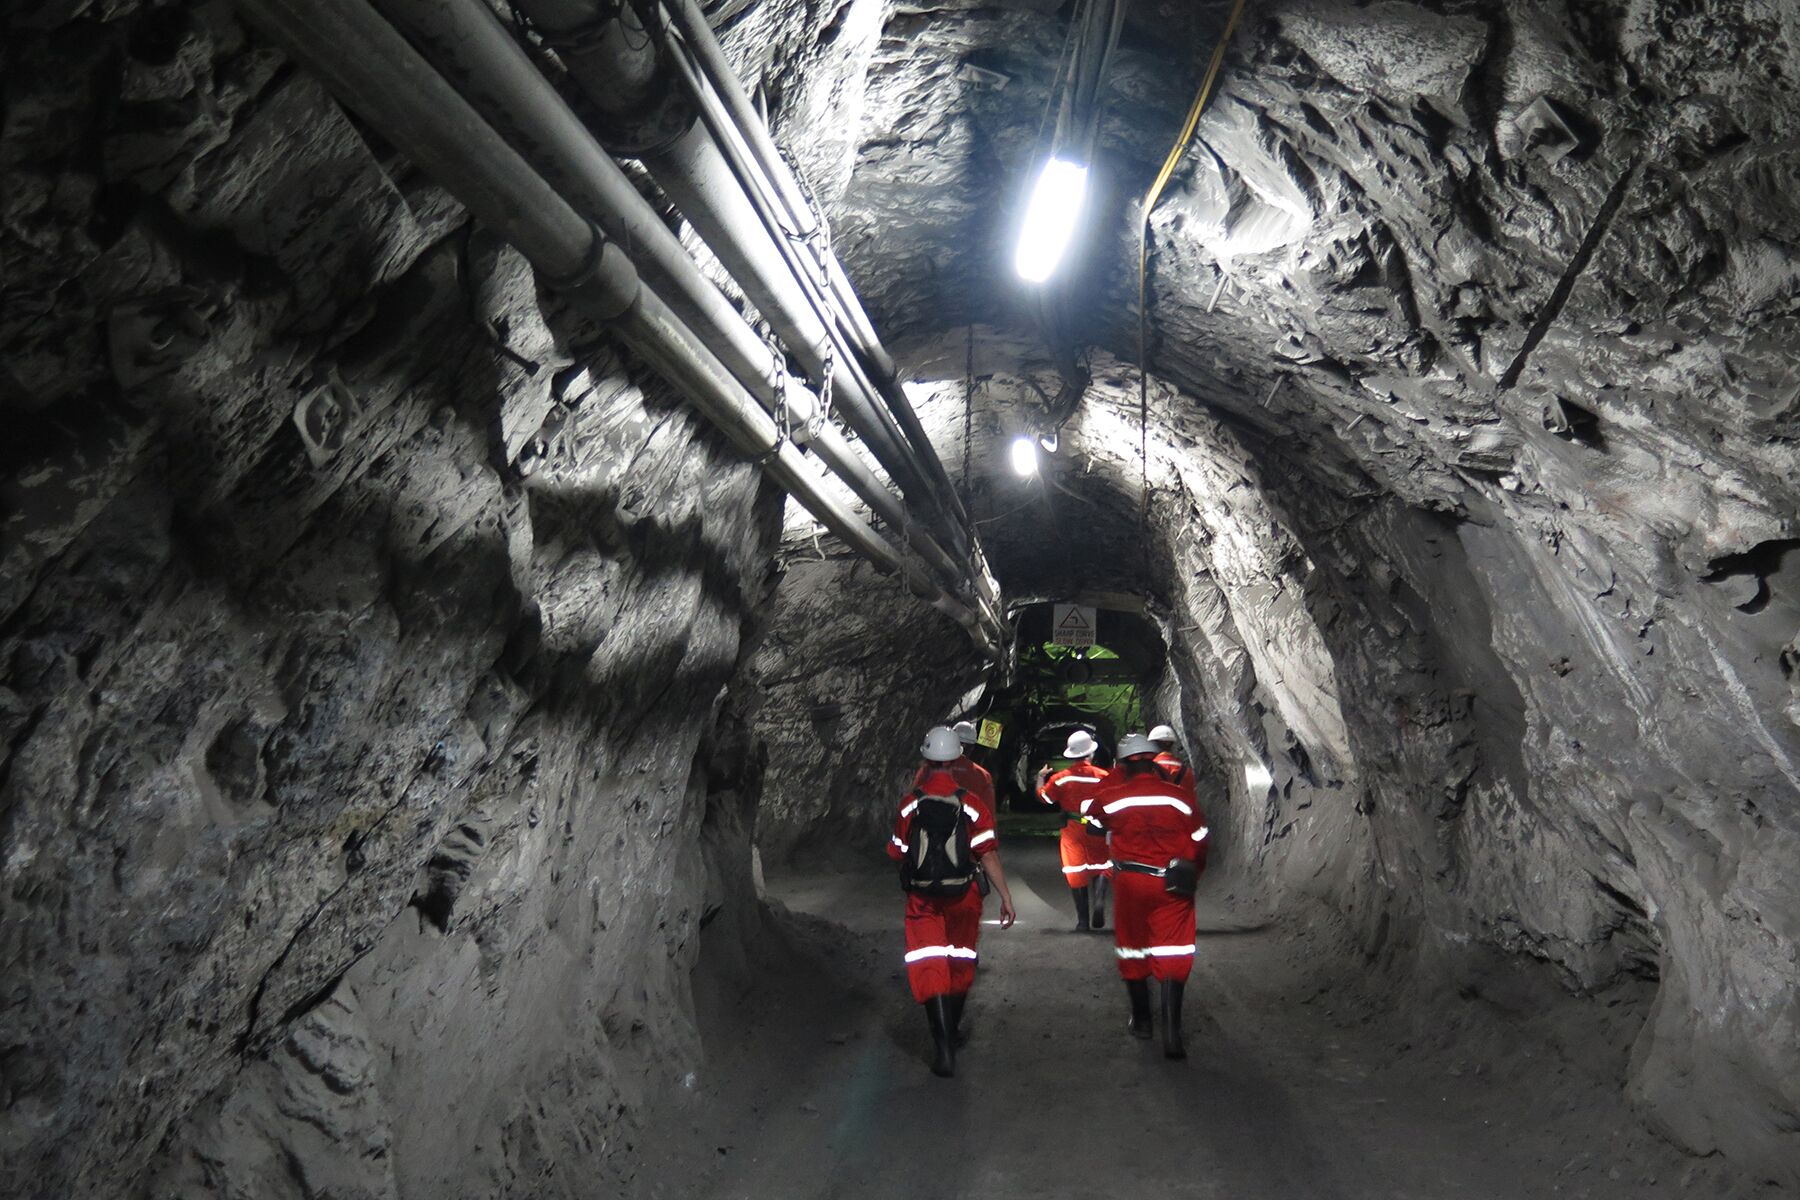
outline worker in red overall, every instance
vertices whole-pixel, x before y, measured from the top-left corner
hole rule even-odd
[[[1039,798],[1062,809],[1065,815],[1059,843],[1064,878],[1071,891],[1077,916],[1076,933],[1104,928],[1110,861],[1105,838],[1088,818],[1081,815],[1081,802],[1093,795],[1109,774],[1091,761],[1099,746],[1090,733],[1077,729],[1069,738],[1062,755],[1072,761],[1070,766],[1047,776],[1048,767],[1038,772]]]
[[[925,1008],[934,1046],[933,1073],[945,1078],[953,1075],[965,1000],[975,976],[983,900],[977,877],[983,871],[1001,898],[1000,925],[1008,929],[1017,918],[998,850],[998,838],[990,802],[959,783],[952,766],[963,755],[961,745],[952,729],[941,725],[929,730],[922,748],[923,763],[913,790],[903,797],[887,850],[897,864],[907,897],[904,922],[907,972],[912,995]]]
[[[976,795],[992,814],[996,806],[994,785],[991,774],[970,756],[970,748],[977,744],[977,731],[972,722],[964,721],[953,727],[960,747],[959,756],[952,762],[941,764],[928,761],[921,766],[915,776],[913,787],[920,787],[927,773],[932,770],[948,769],[961,787]]]
[[[1157,745],[1158,751],[1154,760],[1160,773],[1171,782],[1188,788],[1191,793],[1194,789],[1194,777],[1190,768],[1172,752],[1178,740],[1174,731],[1168,724],[1158,724],[1148,734],[1149,739]]]
[[[1186,1058],[1181,1029],[1181,1004],[1195,949],[1194,883],[1204,866],[1208,828],[1192,791],[1166,780],[1155,765],[1156,745],[1143,735],[1131,733],[1118,746],[1119,762],[1109,779],[1082,807],[1105,826],[1114,867],[1116,956],[1130,998],[1130,1032],[1141,1039],[1153,1036],[1149,980],[1159,981],[1164,1054],[1171,1059]]]

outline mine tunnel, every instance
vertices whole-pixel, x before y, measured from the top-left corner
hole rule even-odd
[[[1778,0],[20,0],[6,9],[0,123],[0,732],[0,1195],[28,1200],[305,1200],[1180,1196],[1313,1199],[1778,1197],[1800,1187],[1800,8]],[[1123,907],[1081,933],[1058,841],[1078,816],[1041,800],[1037,773],[1089,736],[1104,767],[1154,725],[1170,726],[1207,859],[1194,894],[1183,1060],[1132,1034]],[[933,1002],[916,997],[890,843],[933,729],[962,722],[996,781],[988,821],[1011,895],[982,906],[952,1074]]]

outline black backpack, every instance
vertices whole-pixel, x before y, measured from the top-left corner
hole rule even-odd
[[[967,790],[958,788],[952,796],[929,795],[917,789],[910,796],[916,805],[908,835],[908,843],[900,865],[901,884],[904,890],[924,895],[953,897],[962,895],[976,877],[963,801]]]

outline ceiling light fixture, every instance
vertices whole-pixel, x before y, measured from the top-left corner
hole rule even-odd
[[[1036,474],[1038,469],[1038,449],[1035,439],[1028,435],[1022,435],[1015,438],[1011,444],[1010,457],[1012,468],[1017,475],[1028,478]]]
[[[1089,167],[1063,157],[1051,157],[1040,171],[1030,198],[1015,253],[1014,266],[1020,277],[1029,283],[1043,283],[1051,277],[1064,257],[1071,241],[1085,201]]]

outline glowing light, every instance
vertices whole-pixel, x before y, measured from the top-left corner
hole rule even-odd
[[[1246,786],[1253,789],[1268,787],[1272,782],[1272,774],[1265,765],[1260,762],[1252,762],[1244,766]]]
[[[1012,468],[1016,474],[1022,477],[1034,476],[1038,468],[1038,448],[1034,438],[1022,435],[1013,440],[1010,450],[1010,457]]]
[[[1065,159],[1052,157],[1044,166],[1035,184],[1029,201],[1014,260],[1015,268],[1021,278],[1032,283],[1043,283],[1054,273],[1071,242],[1085,199],[1088,171],[1086,166]]]

